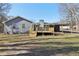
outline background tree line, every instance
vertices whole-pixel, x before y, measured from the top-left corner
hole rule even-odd
[[[1,22],[8,20],[8,16],[7,15],[11,8],[11,4],[7,3],[0,3],[0,33],[2,33],[4,29],[4,24]]]
[[[79,4],[77,3],[62,3],[60,4],[59,5],[59,12],[61,19],[61,21],[65,20],[65,22],[69,23],[71,29],[73,32],[73,28],[74,24],[76,27],[76,31],[79,31]]]

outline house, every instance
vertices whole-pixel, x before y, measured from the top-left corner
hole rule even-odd
[[[31,35],[35,36],[38,35],[43,35],[41,34],[46,35],[52,35],[53,33],[60,32],[61,27],[60,29],[61,26],[66,26],[68,24],[64,24],[54,23],[48,23],[43,21],[45,20],[40,20],[39,22],[34,24],[31,29]],[[33,33],[33,34],[32,35],[32,33]]]
[[[34,26],[34,31],[44,31],[42,32],[46,31],[51,32],[56,32],[60,31],[59,27],[60,26],[52,23],[50,23],[44,22],[44,20],[40,20],[38,24],[37,22]],[[57,30],[56,31],[56,29],[57,29]]]
[[[32,21],[22,18],[24,17],[16,16],[18,17],[12,18],[11,19],[4,22],[3,21],[4,27],[4,31],[3,32],[7,34],[15,34],[26,33],[30,33],[31,36],[35,36],[39,34],[42,35],[43,34],[47,35],[52,34],[55,32],[60,32],[61,28],[61,26],[66,26],[67,24],[53,23],[48,23],[43,21],[45,20],[41,20],[37,23],[33,23]]]
[[[55,23],[48,23],[43,21],[45,20],[40,20],[39,22],[34,24],[33,30],[36,31],[44,31],[55,32],[59,32],[60,31],[62,26],[65,27],[67,27],[69,25],[67,24]]]
[[[4,33],[12,34],[21,33],[27,33],[29,30],[31,26],[32,28],[33,22],[32,21],[25,19],[22,17],[18,16],[16,17],[11,19],[2,23],[4,23]]]

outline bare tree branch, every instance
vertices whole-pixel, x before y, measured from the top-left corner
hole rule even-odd
[[[11,7],[11,4],[5,3],[0,3],[0,22],[7,20],[7,14],[9,11]]]
[[[77,3],[72,4],[74,3],[62,3],[64,4],[60,4],[59,10],[61,17],[61,19],[69,20],[70,22],[70,26],[73,31],[73,26],[76,25],[76,30],[79,30],[77,25],[79,25],[79,21],[78,23],[79,19],[78,18],[79,14],[78,16],[79,12],[79,4]]]

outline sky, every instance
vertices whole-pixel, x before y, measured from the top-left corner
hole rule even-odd
[[[43,20],[46,22],[55,23],[53,22],[58,22],[60,20],[59,17],[59,11],[58,10],[59,4],[53,3],[14,3],[13,5],[12,3],[11,9],[8,15],[11,16],[20,16],[25,18],[34,22],[37,22],[42,19]]]

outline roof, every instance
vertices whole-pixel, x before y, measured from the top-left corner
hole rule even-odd
[[[44,25],[52,25],[52,26],[56,25],[63,26],[61,25],[65,26],[70,24],[64,23],[44,23]],[[40,23],[35,23],[35,25],[40,25]]]
[[[15,17],[11,19],[4,22],[2,23],[6,23],[15,19],[20,18],[31,23],[33,23],[33,22],[22,17],[18,16],[16,17]]]
[[[67,23],[53,23],[50,25],[54,25],[65,26],[70,24]]]

